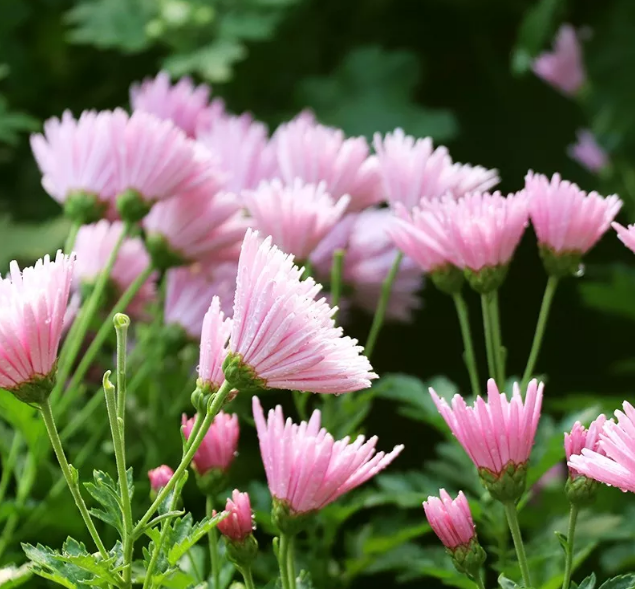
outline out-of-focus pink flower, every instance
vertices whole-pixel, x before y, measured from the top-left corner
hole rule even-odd
[[[74,249],[77,255],[77,261],[75,265],[75,283],[74,288],[79,289],[82,283],[92,283],[103,270],[123,231],[123,224],[117,221],[112,223],[102,220],[95,224],[82,226],[78,232]],[[117,299],[121,296],[132,284],[139,275],[147,269],[151,262],[141,238],[125,238],[120,248],[110,275],[110,281],[115,286]],[[147,304],[155,299],[156,291],[155,279],[157,275],[153,273],[141,287],[132,301],[128,306],[126,312],[134,316],[141,316]]]
[[[583,254],[593,247],[607,230],[622,205],[621,200],[615,195],[604,198],[595,192],[587,193],[583,191],[575,184],[561,179],[560,174],[554,174],[551,180],[544,176],[530,171],[526,177],[525,190],[530,200],[529,205],[530,217],[538,238],[539,244],[558,254],[573,253]]]
[[[348,437],[336,442],[324,428],[320,428],[321,420],[320,410],[314,411],[309,422],[302,422],[298,425],[287,419],[286,423],[280,406],[270,411],[266,420],[258,398],[254,396],[252,401],[261,454],[265,468],[269,489],[275,499],[286,504],[294,515],[319,510],[345,493],[367,481],[390,464],[404,447],[396,446],[391,453],[375,452],[377,438],[373,437],[367,441],[360,435],[352,444]]]
[[[268,144],[268,132],[266,126],[258,121],[254,121],[252,116],[247,113],[240,116],[224,116],[218,119],[208,127],[198,128],[197,139],[219,159],[220,168],[225,175],[224,189],[238,195],[244,190],[249,190],[257,188],[261,181],[272,178],[275,174],[276,165],[273,151]]]
[[[629,225],[627,228],[615,222],[611,224],[617,233],[618,237],[631,251],[635,252],[635,224]]]
[[[383,200],[380,184],[376,159],[369,155],[369,145],[364,137],[346,138],[341,130],[321,125],[309,113],[304,113],[291,121],[280,126],[273,135],[272,145],[276,158],[278,175],[286,183],[290,185],[297,177],[306,183],[315,184],[325,181],[327,190],[335,200],[345,195],[350,195],[349,211],[360,211]]]
[[[0,387],[7,389],[26,402],[41,402],[47,398],[54,382],[53,373],[62,332],[65,313],[68,303],[75,256],[65,256],[59,250],[53,262],[47,255],[33,266],[25,268],[21,271],[16,261],[11,262],[8,276],[0,280]]]
[[[462,490],[454,501],[445,490],[440,489],[440,498],[431,496],[422,504],[430,526],[446,548],[452,550],[462,546],[468,546],[476,536],[476,532],[468,502]]]
[[[158,467],[149,471],[148,472],[148,477],[150,481],[151,489],[154,491],[159,491],[166,486],[173,476],[174,472],[168,465],[162,465]]]
[[[361,354],[362,349],[355,340],[343,336],[342,329],[336,327],[332,318],[333,312],[324,299],[314,300],[321,288],[312,278],[302,279],[303,270],[294,265],[292,255],[286,255],[271,243],[270,237],[261,242],[257,232],[248,229],[244,239],[239,262],[228,360],[232,373],[249,373],[261,386],[324,393],[342,393],[369,387],[371,379],[376,378],[368,359]]]
[[[228,470],[236,454],[239,435],[239,424],[237,414],[230,415],[221,411],[217,415],[195,454],[193,461],[196,472],[201,476],[212,470],[219,470],[224,472]],[[190,437],[196,418],[187,419],[187,415],[182,415],[182,430],[186,440]]]
[[[225,510],[231,514],[220,522],[218,526],[219,531],[225,536],[235,542],[242,542],[252,533],[255,528],[249,495],[246,492],[242,493],[235,489],[232,494],[232,497],[227,499]]]
[[[585,128],[576,132],[577,138],[576,143],[569,146],[568,151],[569,156],[591,172],[597,173],[607,166],[609,162],[607,153],[598,143],[593,133]]]
[[[588,447],[583,448],[580,454],[571,455],[568,461],[569,467],[579,475],[582,475],[608,485],[617,487],[624,491],[635,492],[635,410],[631,404],[625,401],[623,405],[623,412],[619,410],[615,411],[617,423],[611,420],[605,422],[601,431],[599,444],[595,450]]]
[[[342,217],[350,201],[349,196],[343,196],[337,201],[328,193],[324,181],[317,185],[303,183],[299,178],[287,185],[276,179],[270,182],[262,182],[255,191],[247,191],[243,193],[243,201],[253,219],[253,226],[263,234],[271,236],[274,244],[286,253],[293,254],[298,260],[308,260],[310,255],[319,243],[337,223]]]
[[[480,469],[485,469],[496,476],[502,474],[509,465],[521,466],[528,462],[540,415],[544,384],[533,380],[529,383],[524,401],[519,386],[515,383],[512,397],[509,401],[504,393],[499,393],[495,380],[491,379],[488,382],[488,402],[484,401],[482,397],[477,397],[473,407],[467,406],[464,399],[458,394],[454,396],[451,407],[430,388],[430,393],[437,408],[452,432],[476,466]]]
[[[561,488],[566,478],[566,474],[567,470],[563,462],[558,462],[544,473],[536,482],[532,488],[532,495],[535,496],[545,489],[556,487]]]
[[[223,382],[224,378],[222,366],[227,353],[226,345],[232,328],[232,319],[226,318],[221,309],[219,297],[214,296],[204,317],[201,336],[200,355],[198,373],[200,379],[214,390],[218,389]]]
[[[170,120],[190,137],[194,137],[197,127],[202,119],[206,120],[212,114],[214,119],[224,111],[223,102],[217,99],[209,106],[210,87],[202,84],[196,87],[188,76],[181,79],[172,86],[168,72],[160,71],[155,78],[147,78],[140,84],[133,84],[130,89],[130,101],[133,110],[147,112],[163,120]]]
[[[570,433],[564,433],[564,444],[567,462],[572,456],[581,454],[583,449],[587,448],[600,454],[604,454],[600,446],[600,435],[604,426],[606,419],[604,415],[600,415],[597,419],[592,422],[587,430],[579,421],[575,423]],[[574,468],[570,468],[569,472],[572,479],[580,474]]]
[[[399,202],[409,210],[419,205],[422,199],[436,198],[449,194],[457,199],[469,192],[480,192],[488,190],[499,182],[498,170],[488,170],[482,167],[453,163],[448,151],[444,146],[434,148],[431,138],[419,139],[406,135],[402,129],[396,129],[393,133],[389,133],[384,137],[375,133],[373,144],[377,154],[385,198],[392,206]]]
[[[575,30],[570,24],[564,24],[558,31],[552,52],[546,52],[538,56],[534,61],[532,68],[535,74],[546,82],[566,95],[571,96],[576,94],[586,81],[586,73],[583,62],[580,44]]]

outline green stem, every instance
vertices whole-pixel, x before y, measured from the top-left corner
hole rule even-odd
[[[282,589],[291,589],[289,577],[288,558],[291,537],[287,534],[281,533],[279,537],[279,542],[278,557],[281,583]]]
[[[154,548],[153,552],[144,577],[143,589],[147,589],[152,586],[152,575],[156,566],[157,562],[171,526],[171,521],[168,519],[162,522],[161,532],[158,543]],[[178,499],[176,492],[173,496],[169,507],[169,511],[175,510]]]
[[[377,305],[370,331],[365,347],[365,355],[370,358],[374,349],[378,336],[383,324],[393,285],[403,258],[403,254],[400,250],[396,256],[392,266],[382,285],[380,297]]]
[[[472,577],[474,578],[472,579],[475,583],[477,585],[478,589],[485,589],[485,587],[482,576],[480,574],[476,577]]]
[[[104,559],[108,558],[108,553],[96,529],[80,492],[78,481],[78,474],[75,469],[73,473],[69,464],[66,458],[53,416],[49,398],[40,405],[40,409],[50,440],[65,479],[86,526],[101,555]]]
[[[567,545],[565,567],[562,589],[569,589],[573,567],[574,543],[575,527],[576,529],[577,517],[579,512],[579,508],[576,504],[571,504],[569,518],[567,536]]]
[[[2,474],[0,478],[0,503],[1,505],[4,498],[12,475],[15,467],[23,437],[16,431],[13,436],[7,459],[2,466]]]
[[[485,338],[489,378],[492,378],[496,379],[497,373],[496,357],[494,353],[493,337],[492,333],[489,302],[486,294],[481,294],[481,304]]]
[[[121,433],[123,442],[125,439],[125,430],[122,428],[125,421],[126,397],[126,368],[127,346],[127,332],[130,324],[130,320],[128,316],[119,312],[113,317],[113,321],[117,337],[117,417],[122,425]]]
[[[470,326],[468,308],[462,295],[458,293],[453,296],[459,321],[464,347],[464,358],[470,379],[472,391],[474,395],[480,395],[480,383]]]
[[[492,322],[492,340],[498,369],[498,373],[496,378],[500,386],[504,386],[506,381],[505,366],[506,361],[505,356],[505,350],[502,344],[502,335],[501,331],[499,307],[498,296],[498,291],[494,291],[489,296],[490,309],[491,309],[490,317]]]
[[[519,564],[524,584],[526,588],[532,587],[530,575],[525,550],[519,525],[516,507],[513,502],[508,502],[503,504],[516,551]]]
[[[215,394],[204,418],[195,436],[190,435],[189,442],[186,446],[186,450],[180,463],[175,471],[173,476],[163,489],[159,493],[150,507],[136,525],[133,531],[133,536],[136,537],[147,524],[158,508],[172,490],[185,471],[188,467],[209,429],[215,417],[222,407],[233,387],[225,380],[220,388]],[[197,415],[197,422],[201,421],[201,415]]]
[[[213,581],[213,589],[220,589],[220,578],[221,566],[218,548],[218,531],[213,527],[208,534],[211,570]],[[206,498],[206,513],[208,517],[212,518],[213,508],[213,501],[212,497],[208,495]]]
[[[550,311],[552,301],[558,285],[559,281],[558,277],[554,276],[550,276],[547,282],[543,297],[538,319],[529,358],[522,379],[522,388],[525,388],[533,374],[539,354]]]
[[[289,589],[296,589],[295,557],[294,544],[295,546],[295,536],[289,535],[287,554],[287,565],[289,585]]]
[[[237,567],[243,577],[245,589],[255,589],[252,573],[250,567]]]
[[[341,291],[343,266],[345,250],[341,249],[336,249],[333,255],[330,280],[331,279],[330,289],[331,297],[331,306],[335,307],[339,305]]]
[[[77,234],[82,224],[78,221],[74,220],[71,225],[64,247],[64,253],[68,255],[72,252],[74,245],[76,240]]]

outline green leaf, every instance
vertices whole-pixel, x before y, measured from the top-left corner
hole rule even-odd
[[[596,578],[595,573],[590,573],[592,574],[587,577],[578,585],[578,589],[595,589],[596,582]]]
[[[89,587],[88,583],[93,577],[93,575],[70,563],[65,562],[62,558],[60,553],[39,544],[35,547],[29,544],[22,544],[23,549],[27,557],[33,564],[33,572],[38,575],[48,579],[70,589],[83,589]]]
[[[504,589],[516,589],[520,587],[520,585],[509,579],[502,574],[501,574],[498,579],[498,583],[501,588]]]
[[[191,515],[189,514],[179,522],[178,519],[171,538],[172,544],[168,553],[168,561],[173,567],[184,554],[210,531],[216,527],[218,523],[227,517],[230,513],[222,512],[212,517],[206,517],[195,525],[191,526]],[[184,523],[189,517],[189,523]]]
[[[97,470],[94,473],[94,483],[86,482],[84,485],[90,494],[96,501],[100,503],[103,509],[91,508],[91,514],[114,527],[123,535],[123,513],[118,486],[108,474]]]
[[[229,80],[235,63],[245,58],[247,51],[243,43],[235,39],[219,39],[194,51],[183,53],[176,53],[167,58],[164,63],[165,68],[174,76],[179,77],[189,74],[197,74],[204,78],[213,82],[224,82]]]
[[[608,580],[601,585],[599,589],[631,589],[635,588],[635,573],[631,573],[629,574],[621,575]]]
[[[8,102],[4,96],[0,95],[0,143],[4,142],[11,145],[17,144],[21,133],[31,131],[36,131],[39,125],[37,119],[19,111],[10,110]]]
[[[0,588],[5,589],[12,589],[20,586],[30,580],[34,573],[29,564],[28,563],[18,567],[12,565],[0,569]]]

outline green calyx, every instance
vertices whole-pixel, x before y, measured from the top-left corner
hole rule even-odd
[[[116,201],[117,210],[123,220],[132,223],[137,223],[147,215],[151,208],[152,203],[144,200],[140,193],[132,189],[127,189],[117,196]]]
[[[290,535],[295,535],[306,529],[316,512],[312,511],[298,514],[293,512],[287,502],[273,497],[272,521],[282,533]]]
[[[80,224],[87,224],[95,222],[102,218],[107,208],[107,204],[99,199],[97,195],[81,191],[70,192],[64,203],[64,212],[67,217]]]
[[[543,265],[547,273],[551,276],[562,277],[573,276],[579,273],[581,265],[582,256],[582,252],[571,251],[557,252],[545,245],[541,245],[539,250]]]
[[[527,470],[527,464],[516,464],[509,462],[500,473],[493,473],[486,468],[479,468],[478,472],[482,483],[493,498],[503,503],[507,503],[511,502],[515,504],[522,496],[526,488]]]
[[[156,233],[151,233],[146,236],[145,245],[151,257],[153,266],[159,270],[166,270],[170,268],[186,265],[188,262],[184,257],[172,249],[168,241],[163,235]]]
[[[581,507],[590,505],[594,503],[599,485],[598,482],[583,475],[577,475],[574,477],[569,476],[565,486],[565,492],[570,503]]]
[[[430,276],[433,282],[438,289],[443,292],[450,295],[454,295],[460,292],[465,281],[465,278],[463,272],[455,266],[449,264],[431,271]]]
[[[225,471],[219,468],[213,468],[203,473],[197,473],[196,479],[197,485],[202,494],[210,497],[214,497],[220,493],[227,484],[227,476]]]
[[[253,369],[243,362],[241,355],[229,351],[223,363],[223,372],[226,380],[232,387],[244,393],[251,394],[257,393],[266,388],[266,381],[258,377]]]
[[[244,567],[250,567],[257,555],[258,551],[258,543],[253,534],[249,534],[247,537],[241,540],[234,540],[226,536],[225,536],[227,551],[227,556],[229,560],[239,568]]]
[[[465,269],[465,276],[473,289],[480,294],[487,294],[496,291],[503,283],[506,277],[508,269],[508,265],[503,266],[489,266],[481,268],[479,271],[473,271],[469,269]]]
[[[476,534],[467,545],[462,545],[451,549],[447,549],[448,554],[451,556],[453,563],[458,572],[466,575],[471,578],[478,578],[481,568],[485,561],[487,556],[485,551],[479,543]]]
[[[56,380],[56,366],[54,366],[50,373],[46,376],[38,375],[34,376],[30,380],[20,384],[8,390],[18,399],[23,402],[30,405],[36,404],[38,405],[46,401],[54,388]]]

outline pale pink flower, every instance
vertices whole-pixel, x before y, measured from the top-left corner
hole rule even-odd
[[[218,523],[218,530],[225,536],[235,542],[242,542],[251,534],[255,528],[254,520],[248,493],[242,493],[235,489],[232,494],[232,497],[227,499],[225,510],[230,515]]]
[[[52,378],[63,328],[64,315],[68,304],[75,256],[65,256],[59,250],[53,262],[47,255],[33,266],[25,268],[21,271],[16,261],[11,261],[8,275],[0,281],[0,387],[11,391],[20,397],[20,387],[35,381]],[[28,402],[37,400],[23,397]]]
[[[79,289],[82,283],[93,283],[104,268],[123,231],[123,224],[118,221],[111,223],[106,220],[102,220],[95,224],[82,226],[78,232],[74,249],[77,255],[77,261],[75,265],[75,281],[74,288]],[[139,275],[147,269],[151,262],[141,238],[124,238],[120,248],[109,278],[114,287],[117,299],[129,288]],[[156,293],[156,275],[154,272],[141,287],[132,301],[128,306],[126,312],[134,316],[140,316],[149,302],[154,300]]]
[[[631,251],[635,252],[635,224],[629,225],[627,228],[615,222],[611,224],[617,233],[618,237]]]
[[[44,133],[31,135],[31,147],[37,163],[43,175],[42,182],[43,188],[56,200],[62,204],[72,193],[86,193],[92,195],[105,205],[112,196],[112,187],[115,170],[114,166],[112,138],[110,132],[110,113],[105,112],[84,111],[77,121],[69,111],[65,111],[61,119],[51,118],[44,123]]]
[[[583,449],[587,448],[600,454],[604,454],[600,446],[600,435],[604,426],[606,419],[604,415],[600,415],[597,419],[592,422],[587,430],[579,421],[575,423],[570,433],[564,433],[564,444],[567,462],[573,455],[577,455],[581,454]],[[572,479],[580,474],[574,468],[570,468],[569,472]]]
[[[605,198],[594,192],[587,194],[575,184],[561,179],[560,174],[554,174],[551,180],[544,176],[530,171],[526,177],[525,189],[530,201],[529,208],[531,220],[537,235],[539,244],[553,250],[556,254],[571,253],[583,254],[593,247],[607,230],[623,204],[616,194]]]
[[[193,459],[194,468],[199,475],[204,475],[211,470],[227,471],[236,455],[239,435],[239,422],[236,414],[231,415],[220,411],[216,416],[211,426],[206,434]],[[182,430],[186,440],[190,437],[196,418],[187,419],[185,413],[182,417]]]
[[[168,465],[162,465],[158,467],[147,472],[150,483],[152,491],[159,491],[166,486],[173,476],[174,472]]]
[[[70,297],[64,316],[63,321],[62,336],[65,336],[68,332],[77,316],[80,309],[81,303],[81,297],[78,292],[73,292]]]
[[[244,190],[249,190],[257,188],[261,181],[274,177],[276,168],[273,150],[269,147],[267,127],[262,123],[254,120],[250,114],[246,113],[240,116],[233,116],[227,115],[220,118],[207,128],[199,128],[196,138],[218,158],[220,168],[225,175],[224,189],[238,195]]]
[[[436,198],[448,194],[457,199],[469,192],[478,192],[490,189],[499,182],[497,170],[488,170],[482,167],[453,163],[448,151],[445,147],[441,146],[435,149],[431,138],[417,139],[404,133],[403,129],[397,129],[383,137],[376,132],[373,142],[377,155],[385,197],[392,206],[399,202],[408,209],[418,206],[422,199]]]
[[[496,475],[502,474],[508,465],[521,466],[528,462],[540,415],[544,385],[534,379],[528,385],[524,401],[517,383],[514,383],[513,397],[509,401],[504,393],[499,393],[495,380],[491,379],[488,382],[488,399],[486,403],[480,395],[471,408],[459,394],[455,395],[452,401],[452,407],[431,388],[430,393],[437,408],[452,432],[476,466],[480,469],[486,469]]]
[[[170,120],[190,137],[194,137],[197,127],[202,120],[206,120],[210,114],[220,114],[225,110],[222,101],[217,100],[209,106],[210,87],[202,84],[195,87],[190,77],[183,77],[175,85],[171,84],[169,74],[161,70],[154,79],[148,77],[140,84],[133,84],[130,89],[130,103],[134,111],[143,111],[154,115],[163,120]]]
[[[293,424],[289,417],[285,422],[281,406],[269,411],[267,421],[258,398],[254,396],[252,400],[253,412],[259,439],[260,449],[270,491],[275,499],[286,504],[294,515],[319,510],[335,500],[345,493],[367,481],[390,464],[404,447],[396,446],[391,453],[375,452],[377,438],[373,437],[366,441],[364,436],[360,436],[352,443],[348,436],[337,442],[324,428],[320,428],[321,415],[319,410],[314,411],[308,423]]]
[[[279,177],[289,185],[297,178],[309,184],[326,183],[326,189],[333,198],[337,199],[345,195],[350,195],[349,211],[359,211],[382,201],[376,158],[369,156],[369,145],[364,137],[346,138],[343,131],[322,125],[316,122],[312,115],[305,113],[280,126],[276,131],[272,139],[272,147],[275,153]]]
[[[586,81],[586,74],[583,62],[581,49],[578,37],[574,28],[568,24],[564,24],[560,28],[556,36],[552,52],[544,52],[535,59],[532,68],[535,74],[546,82],[566,95],[572,96],[576,94]]]
[[[600,433],[600,441],[597,450],[586,447],[581,450],[581,454],[575,454],[570,457],[568,463],[570,469],[574,469],[577,473],[611,486],[617,487],[624,491],[635,492],[635,410],[631,404],[625,401],[623,405],[624,412],[618,410],[614,412],[618,422],[606,421]]]
[[[577,142],[568,147],[568,155],[592,173],[597,173],[607,166],[609,162],[607,153],[599,144],[592,132],[586,129],[577,131]]]
[[[440,489],[440,498],[431,496],[422,504],[430,526],[446,548],[452,550],[462,546],[468,546],[476,536],[476,532],[468,502],[461,490],[454,501],[445,490]]]
[[[336,327],[332,318],[333,312],[324,299],[314,300],[321,288],[312,278],[302,279],[303,270],[294,265],[292,255],[286,255],[271,243],[271,238],[261,241],[256,231],[248,230],[245,236],[239,261],[232,328],[229,347],[233,361],[239,360],[241,366],[247,367],[265,387],[325,393],[342,393],[369,387],[371,379],[376,378],[368,359],[361,354],[362,349],[355,340],[343,336],[341,328]]]
[[[307,260],[318,244],[341,219],[350,201],[349,196],[343,196],[336,201],[326,190],[326,183],[314,184],[304,184],[299,178],[286,185],[276,179],[270,182],[263,181],[256,190],[243,192],[243,202],[253,218],[253,227],[259,230],[262,234],[271,236],[274,244],[287,253],[293,254],[298,260]]]
[[[205,384],[209,385],[214,389],[218,389],[224,381],[222,365],[227,353],[226,345],[232,328],[232,320],[222,313],[219,297],[214,296],[203,320],[200,348],[200,355],[198,371],[199,377]]]

